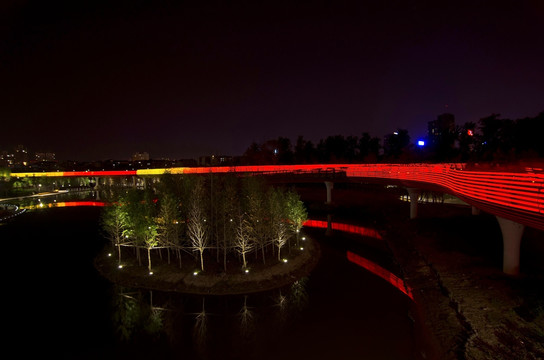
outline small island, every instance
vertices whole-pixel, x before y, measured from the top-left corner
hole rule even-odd
[[[124,286],[196,294],[208,294],[219,295],[252,293],[282,287],[308,275],[319,260],[320,252],[318,244],[301,232],[303,223],[307,220],[306,208],[296,192],[285,188],[268,186],[261,178],[252,176],[240,177],[211,175],[187,177],[166,174],[153,181],[148,181],[143,188],[127,189],[110,184],[106,190],[110,197],[102,215],[102,228],[111,243],[95,258],[95,266],[102,275],[114,283]]]

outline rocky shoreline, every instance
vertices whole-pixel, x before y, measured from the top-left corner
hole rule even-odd
[[[465,215],[470,210],[462,207],[450,207],[444,210],[444,205],[427,206],[427,214],[448,212],[450,217],[439,219],[426,218],[402,222],[389,229],[389,245],[403,270],[405,279],[412,288],[418,311],[418,317],[427,334],[428,359],[544,359],[544,278],[540,271],[531,271],[519,277],[509,277],[503,273],[500,266],[501,254],[500,234],[493,233],[494,218],[473,219]],[[452,229],[472,221],[479,221],[481,226],[488,226],[488,239],[480,239],[481,233],[469,235],[464,240],[456,237],[460,231]],[[492,246],[487,255],[483,249],[487,245]],[[477,241],[490,242],[482,244],[469,244]]]

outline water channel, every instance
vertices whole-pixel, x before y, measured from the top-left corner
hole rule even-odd
[[[257,294],[234,296],[199,296],[119,287],[102,278],[93,266],[93,260],[106,244],[99,228],[100,207],[92,206],[48,207],[48,203],[94,199],[91,193],[78,193],[31,200],[24,204],[32,210],[0,224],[0,238],[4,245],[4,274],[5,327],[10,335],[5,341],[10,351],[15,351],[15,357],[48,356],[63,359],[282,359],[421,359],[412,313],[413,301],[389,282],[348,259],[345,253],[352,252],[380,267],[395,272],[394,261],[384,245],[377,240],[338,231],[326,237],[324,229],[305,229],[307,235],[320,244],[322,257],[310,275],[280,289]]]

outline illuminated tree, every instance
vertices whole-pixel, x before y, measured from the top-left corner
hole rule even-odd
[[[270,228],[272,240],[278,249],[278,260],[281,260],[281,250],[288,240],[288,231],[286,223],[286,218],[285,193],[280,189],[274,189],[269,192],[270,220]]]
[[[286,210],[285,212],[289,224],[292,231],[296,236],[297,240],[297,247],[298,245],[299,234],[303,224],[308,220],[308,215],[305,207],[299,196],[296,192],[292,191],[288,191],[285,196],[285,200],[284,202]]]
[[[136,247],[139,262],[141,266],[141,259],[139,255],[139,249],[144,246],[148,251],[148,266],[151,267],[150,258],[150,250],[157,245],[157,226],[154,220],[154,215],[155,211],[153,198],[153,194],[150,190],[141,191],[143,190],[132,189],[127,194],[122,201],[127,206],[127,216],[126,218],[127,226],[123,233],[126,238],[131,239]]]
[[[268,238],[269,226],[267,223],[267,218],[269,222],[268,205],[265,199],[265,190],[264,185],[260,179],[253,177],[249,177],[244,181],[245,199],[245,211],[247,215],[247,220],[252,230],[252,237],[256,243],[261,249],[263,263],[265,263],[265,254],[264,249],[267,244]]]
[[[148,269],[150,273],[152,271],[151,258],[151,250],[158,245],[157,235],[158,233],[158,227],[157,225],[153,223],[154,224],[149,224],[147,230],[144,231],[144,243],[146,247],[148,256]]]
[[[246,254],[252,251],[255,246],[255,243],[252,238],[253,229],[252,228],[249,221],[246,219],[247,215],[241,215],[238,220],[238,223],[236,229],[236,235],[234,243],[236,251],[242,256],[243,262],[243,269],[247,268]]]
[[[189,216],[187,230],[189,238],[191,241],[193,249],[199,252],[200,258],[201,270],[204,271],[204,266],[203,253],[208,247],[208,225],[206,219],[206,212],[204,206],[205,202],[204,201],[205,196],[204,191],[204,185],[202,179],[198,179],[194,187],[189,207]]]
[[[127,227],[127,218],[126,207],[124,207],[118,201],[110,206],[104,208],[101,220],[103,228],[113,245],[117,247],[118,251],[118,263],[121,264],[121,246],[125,244],[124,241],[123,232]]]
[[[221,215],[216,221],[221,221],[222,235],[221,247],[223,252],[223,268],[226,273],[227,255],[229,248],[235,236],[236,223],[234,220],[239,212],[239,205],[236,178],[227,177],[223,182],[223,188],[220,194],[219,205],[221,211]]]
[[[179,243],[180,214],[179,210],[178,201],[171,193],[167,192],[162,194],[160,201],[159,215],[156,220],[158,227],[158,237],[159,243],[167,248],[168,252],[168,263],[170,263],[170,247],[178,247]]]

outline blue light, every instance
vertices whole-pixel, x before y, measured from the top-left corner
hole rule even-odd
[[[425,142],[422,140],[418,140],[417,145],[421,147],[425,146]]]

